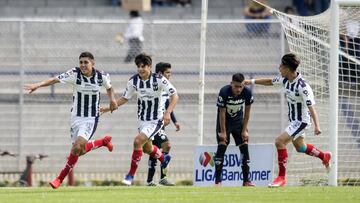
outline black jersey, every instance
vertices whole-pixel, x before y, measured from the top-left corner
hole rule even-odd
[[[227,126],[235,124],[242,124],[244,107],[246,105],[250,105],[254,102],[253,97],[250,88],[246,87],[244,87],[243,91],[239,94],[241,95],[234,96],[232,92],[231,85],[227,85],[220,89],[220,91],[218,97],[217,104],[218,108],[217,119],[217,123],[219,126],[219,108],[226,108],[226,126]]]

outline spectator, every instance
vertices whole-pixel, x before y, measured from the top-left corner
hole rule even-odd
[[[314,9],[314,11],[316,15],[321,13],[325,11],[329,8],[330,2],[330,0],[312,0],[313,5]]]
[[[250,0],[244,10],[244,14],[246,19],[270,19],[272,14],[271,13],[269,9],[255,2],[251,1]],[[269,24],[267,23],[247,23],[246,26],[247,30],[251,33],[256,34],[267,32],[269,28]],[[259,0],[259,2],[266,4],[267,4],[267,0]]]
[[[293,6],[286,6],[284,10],[284,13],[292,15],[296,15],[296,12]]]
[[[295,6],[299,15],[302,16],[308,16],[309,14],[309,7],[307,3],[307,0],[293,0],[293,6]]]
[[[358,60],[360,60],[360,40],[359,33],[360,27],[359,22],[355,21],[349,21],[346,25],[346,30],[347,28],[346,34],[344,34],[340,35],[340,47],[342,51]],[[349,82],[353,84],[360,82],[356,79],[360,77],[360,65],[356,63],[352,60],[347,57],[342,55],[340,58],[340,80],[345,82]]]
[[[125,41],[127,41],[129,48],[127,55],[124,60],[124,62],[128,63],[132,62],[134,58],[142,52],[142,44],[144,40],[143,33],[143,29],[144,25],[143,20],[138,11],[130,11],[130,19],[129,24],[124,35]]]

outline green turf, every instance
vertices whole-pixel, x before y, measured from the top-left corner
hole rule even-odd
[[[257,187],[253,188],[233,187],[224,187],[220,188],[210,187],[138,187],[140,186],[128,187],[123,186],[119,187],[77,187],[71,188],[67,187],[63,187],[57,190],[53,190],[49,188],[0,188],[0,203],[15,203],[19,202],[44,203],[57,203],[61,202],[68,203],[113,203],[139,202],[143,203],[148,202],[154,203],[163,202],[202,202],[211,203],[209,202],[223,203],[227,202],[250,203],[264,202],[269,203],[280,203],[284,202],[295,203],[360,203],[360,187],[287,187],[277,188]]]

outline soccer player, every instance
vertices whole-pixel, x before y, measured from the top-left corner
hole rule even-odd
[[[41,82],[32,84],[26,84],[23,88],[31,93],[41,87],[44,87],[58,83],[65,83],[73,86],[73,105],[71,111],[71,130],[72,148],[66,164],[58,176],[52,181],[48,183],[55,189],[59,187],[65,178],[75,165],[79,156],[83,155],[92,150],[103,146],[107,147],[109,151],[113,151],[113,147],[110,136],[106,136],[100,139],[89,141],[95,132],[98,123],[99,113],[100,90],[103,85],[106,89],[110,102],[109,109],[112,111],[117,109],[117,105],[112,86],[111,86],[109,74],[107,74],[94,68],[95,63],[94,56],[89,52],[82,52],[79,57],[79,66],[72,69],[55,77],[50,78]]]
[[[288,156],[286,145],[291,141],[298,152],[317,157],[321,159],[323,164],[329,172],[330,166],[331,152],[324,152],[310,144],[306,144],[304,140],[305,134],[305,130],[310,127],[312,118],[315,126],[314,131],[315,135],[321,134],[319,119],[315,108],[315,104],[313,92],[309,85],[297,71],[300,61],[295,54],[289,53],[282,57],[279,69],[281,76],[277,76],[272,79],[254,79],[245,81],[246,84],[275,85],[281,85],[286,95],[289,112],[288,113],[289,124],[283,133],[282,133],[276,138],[275,143],[277,150],[278,156],[279,174],[269,186],[270,187],[278,187],[286,184],[285,173],[286,175],[286,164]]]
[[[153,137],[153,139],[152,144],[162,149],[163,154],[168,154],[170,150],[171,146],[168,138],[165,132],[165,127],[163,126],[162,130],[157,134]],[[156,64],[155,71],[157,74],[161,74],[162,75],[168,80],[170,80],[171,74],[171,64],[169,63],[159,62],[161,63]],[[157,160],[157,159],[150,157],[149,158],[148,166],[149,166],[148,172],[147,185],[150,186],[156,186],[156,183],[153,182],[153,178],[156,170]],[[161,167],[161,174],[159,184],[166,186],[174,186],[174,184],[168,181],[167,177],[166,179],[167,174],[167,170],[165,168]],[[164,91],[162,94],[164,104],[163,106],[165,107],[164,111],[168,108],[169,104],[169,95]],[[176,128],[176,132],[180,130],[180,126],[175,116],[174,112],[171,112],[170,117]]]
[[[170,115],[174,108],[178,100],[178,96],[175,87],[164,77],[161,74],[151,73],[152,60],[150,56],[143,53],[135,56],[135,62],[138,74],[136,74],[129,79],[127,86],[122,96],[117,101],[117,105],[120,106],[126,103],[131,99],[133,95],[137,94],[138,114],[138,126],[139,134],[134,138],[131,166],[129,171],[122,182],[124,185],[131,185],[143,153],[143,151],[151,157],[159,160],[163,168],[166,168],[171,158],[170,154],[165,154],[156,146],[152,145],[152,137],[159,133],[164,124],[167,125],[170,121]],[[162,95],[164,91],[170,96],[170,102],[168,107],[164,113],[163,101],[163,97]],[[103,108],[100,110],[104,113],[109,111],[109,108]]]
[[[250,115],[251,105],[253,102],[253,97],[250,88],[246,87],[244,83],[244,77],[242,73],[237,73],[232,76],[232,80],[230,85],[227,85],[221,88],[218,97],[217,103],[218,111],[217,115],[216,134],[218,145],[216,154],[214,159],[215,163],[215,185],[220,186],[225,152],[230,142],[230,133],[233,136],[236,146],[239,146],[240,151],[243,155],[242,162],[243,186],[255,186],[249,179],[249,169],[250,158],[248,148],[248,124]]]

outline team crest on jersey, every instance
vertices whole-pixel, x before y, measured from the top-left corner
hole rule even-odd
[[[157,82],[153,82],[153,89],[154,91],[158,91],[158,83]]]
[[[98,78],[98,82],[99,86],[102,86],[103,80],[104,79],[100,78],[102,79]]]

